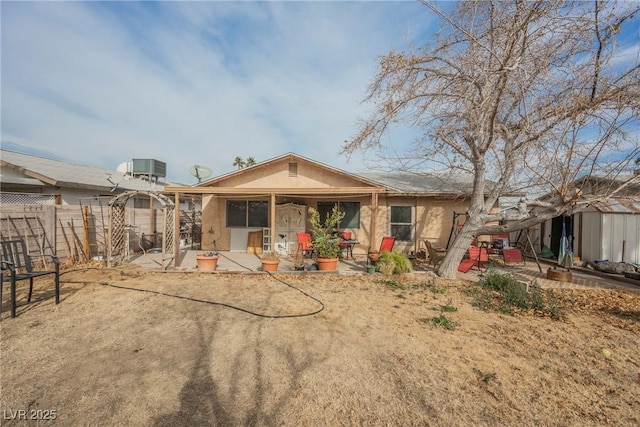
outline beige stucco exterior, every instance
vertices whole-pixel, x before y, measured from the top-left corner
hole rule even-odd
[[[370,246],[377,248],[383,236],[390,235],[390,214],[392,206],[410,206],[412,213],[412,241],[396,241],[394,250],[406,252],[419,250],[423,247],[422,239],[427,237],[435,246],[446,246],[451,231],[454,212],[466,212],[469,200],[455,195],[428,195],[399,193],[380,184],[293,154],[289,154],[216,178],[193,187],[167,187],[166,192],[202,193],[202,249],[230,250],[233,228],[227,226],[227,200],[261,200],[269,203],[269,227],[275,236],[275,206],[290,203],[316,208],[319,202],[358,202],[360,206],[359,227],[348,229],[359,243],[354,248],[354,255],[365,255]],[[306,229],[310,231],[310,226],[306,222]]]

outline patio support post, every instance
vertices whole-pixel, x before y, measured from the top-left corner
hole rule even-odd
[[[378,192],[372,192],[371,211],[370,234],[370,241],[369,246],[372,248],[377,248],[377,243],[376,239],[377,231],[376,229],[377,225],[378,203]]]
[[[270,209],[270,233],[271,237],[270,248],[271,252],[275,252],[275,241],[276,225],[275,227],[276,219],[276,197],[275,193],[270,193],[270,201],[269,205]]]
[[[174,245],[174,267],[179,267],[180,253],[180,213],[179,194],[177,191],[174,195],[174,201],[175,205],[174,210]]]
[[[420,248],[420,244],[419,239],[416,232],[418,228],[417,227],[417,223],[419,203],[419,199],[416,195],[415,199],[413,216],[412,221],[412,234],[414,241],[414,252],[417,254]]]
[[[153,236],[156,232],[156,223],[155,200],[153,196],[149,195],[149,234]]]
[[[112,236],[113,238],[112,229],[113,226],[112,221],[112,207],[110,204],[108,207],[108,223],[109,225],[107,231],[107,267],[111,267],[112,247]]]

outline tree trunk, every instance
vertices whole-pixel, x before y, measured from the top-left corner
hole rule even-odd
[[[466,252],[469,248],[474,238],[482,225],[481,219],[468,216],[466,221],[459,233],[458,233],[451,246],[448,250],[445,257],[440,264],[437,270],[437,274],[441,277],[452,279],[455,279],[457,275],[457,269]],[[477,222],[481,222],[478,224],[474,224]]]
[[[470,245],[474,237],[472,231],[466,231],[464,226],[448,250],[445,257],[440,264],[437,270],[437,274],[442,277],[452,279],[456,278],[457,273],[457,269],[459,265]]]

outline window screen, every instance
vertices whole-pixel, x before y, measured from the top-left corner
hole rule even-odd
[[[395,236],[397,241],[403,241],[408,242],[412,241],[412,206],[391,206],[390,231],[391,235]]]
[[[227,200],[227,227],[246,227],[247,223],[247,200]]]
[[[320,215],[320,219],[323,223],[335,205],[338,204],[340,210],[346,214],[338,227],[342,229],[360,229],[360,202],[319,202],[317,208]]]
[[[267,201],[227,200],[227,227],[268,227],[269,225],[268,218],[269,206]]]
[[[269,204],[265,201],[248,201],[248,227],[269,227],[268,218],[268,210]]]

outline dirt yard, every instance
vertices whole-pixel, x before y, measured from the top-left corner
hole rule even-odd
[[[509,315],[483,311],[472,306],[468,282],[436,280],[426,274],[412,275],[392,283],[368,276],[278,276],[297,289],[264,274],[207,274],[146,271],[133,267],[63,273],[61,303],[56,306],[51,299],[19,309],[19,316],[11,320],[5,291],[1,326],[1,425],[5,425],[132,426],[282,425],[287,426],[387,425],[640,426],[640,293],[619,291],[555,290],[565,321],[528,314]],[[447,330],[429,320],[443,314],[457,326]]]

